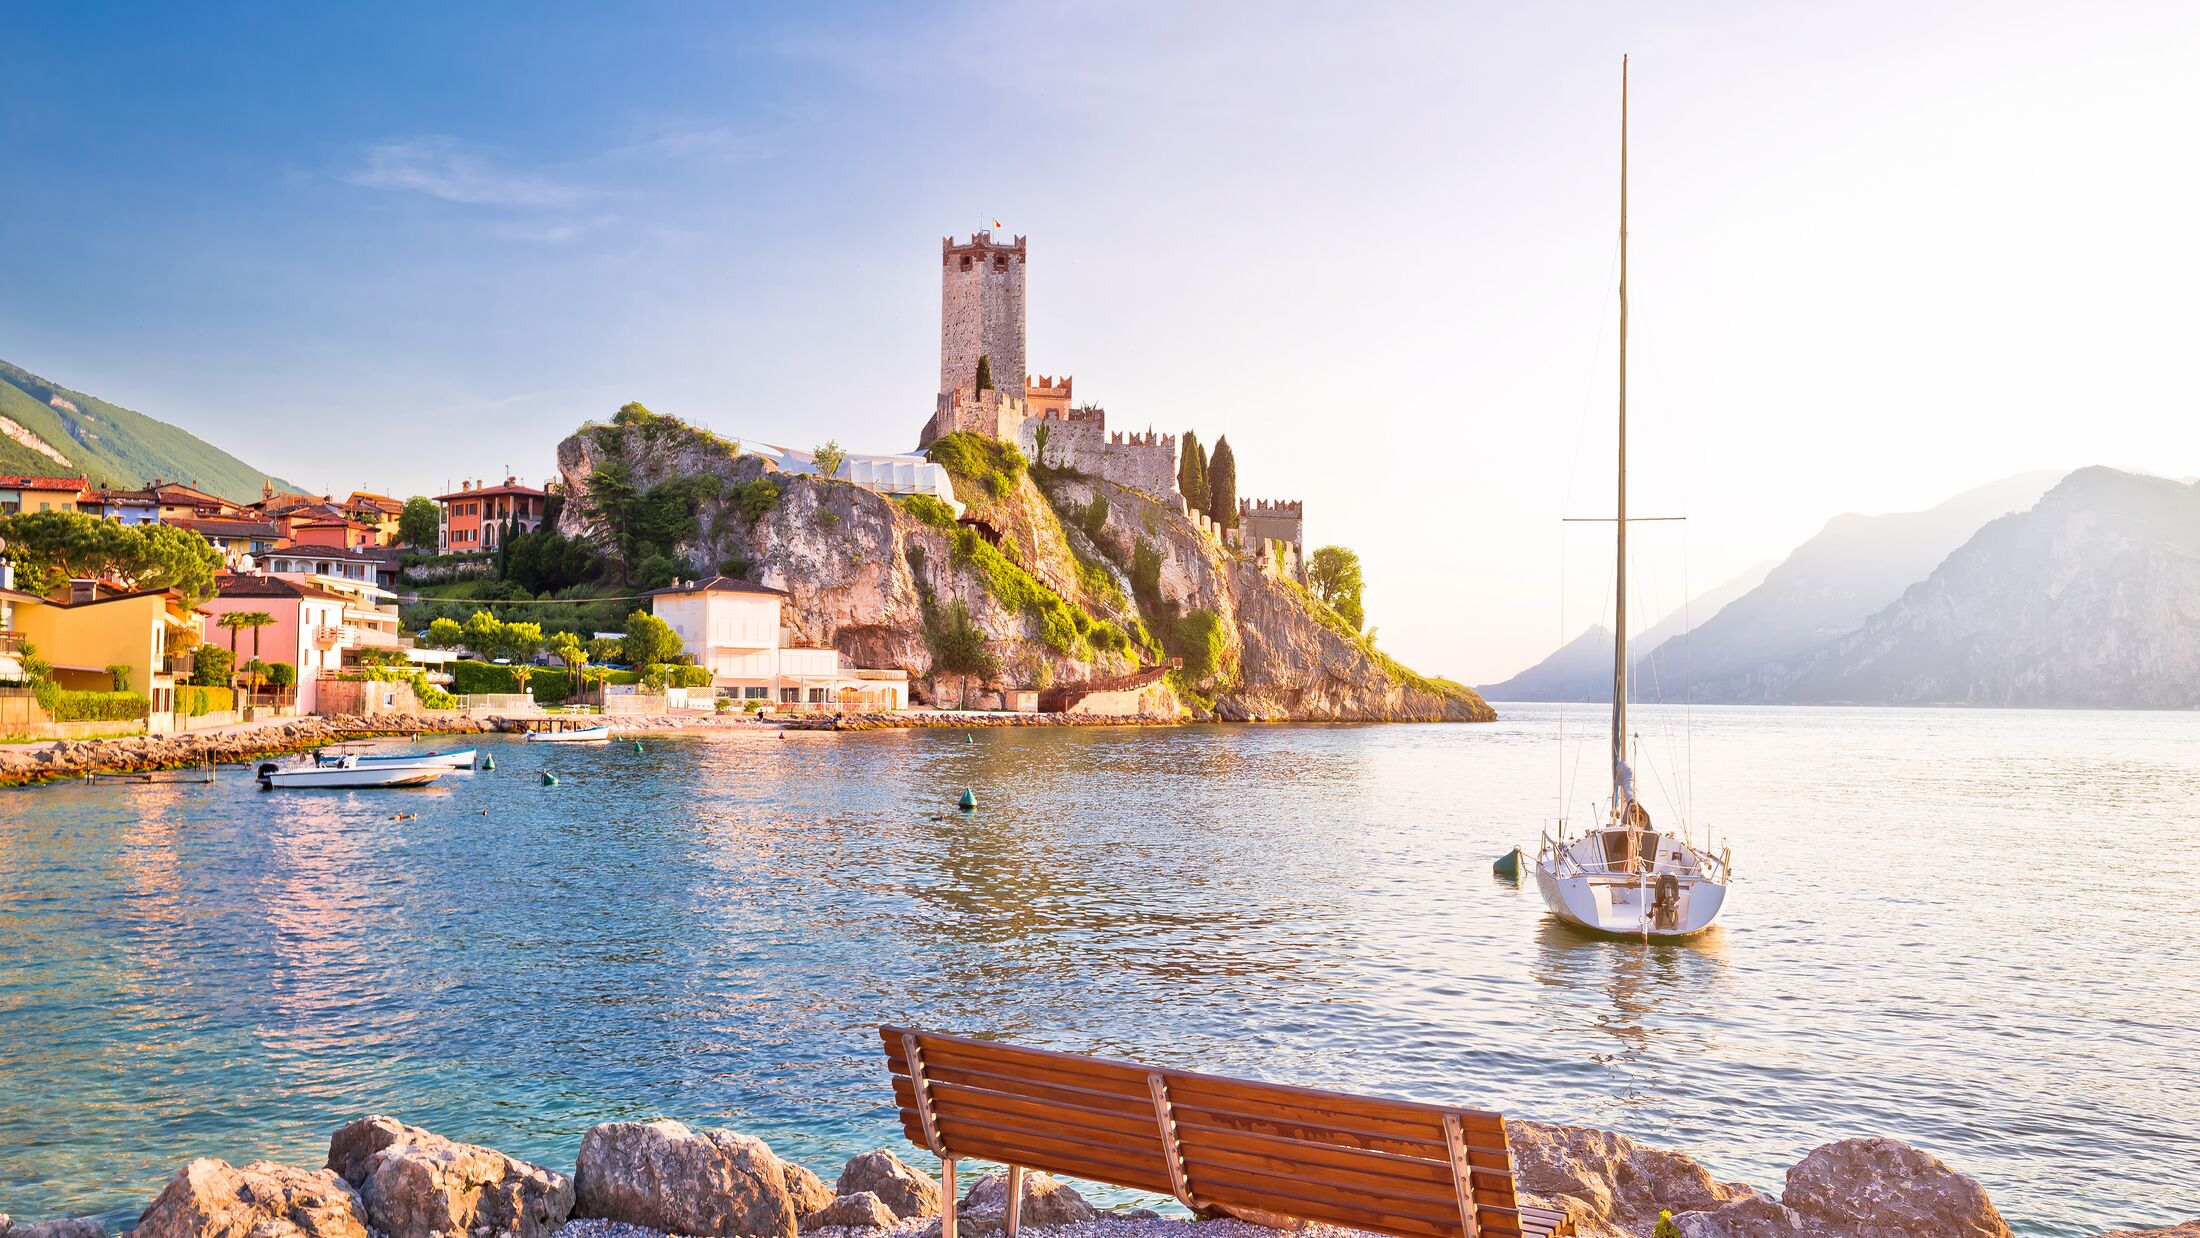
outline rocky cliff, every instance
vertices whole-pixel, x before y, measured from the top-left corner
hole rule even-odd
[[[1709,686],[1697,700],[2084,707],[2200,707],[2200,486],[2094,466],[2071,474],[2028,511],[2007,515],[1987,525],[1922,580],[1853,631],[1806,655],[1785,659]]]
[[[786,620],[800,640],[835,646],[861,666],[906,670],[918,702],[956,704],[962,697],[961,676],[935,672],[937,638],[957,602],[967,609],[1000,667],[974,686],[972,704],[995,704],[1002,690],[1104,682],[1181,657],[1184,666],[1141,692],[1140,711],[1244,719],[1485,721],[1495,715],[1470,688],[1415,675],[1356,635],[1267,556],[1228,548],[1171,504],[1123,487],[1061,471],[1034,476],[1014,452],[978,439],[946,457],[966,512],[961,522],[937,500],[889,498],[850,483],[783,473],[774,462],[670,418],[646,416],[586,427],[559,445],[558,459],[564,493],[558,531],[602,542],[612,533],[592,513],[591,480],[615,475],[636,493],[676,482],[698,497],[698,519],[677,553],[698,577],[722,572],[789,591]]]

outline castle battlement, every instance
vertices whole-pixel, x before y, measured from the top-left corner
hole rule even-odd
[[[1165,446],[1173,451],[1176,439],[1174,435],[1158,435],[1150,427],[1147,431],[1111,432],[1108,441],[1111,446]]]
[[[1240,517],[1260,516],[1303,517],[1303,501],[1260,500],[1240,499],[1238,505]]]
[[[1034,394],[1043,391],[1052,392],[1057,390],[1065,399],[1071,391],[1073,380],[1071,376],[1065,375],[1057,379],[1051,376],[1041,375],[1027,381],[1027,393]]]
[[[977,230],[972,233],[969,241],[959,242],[952,236],[943,237],[943,261],[961,256],[990,255],[994,254],[1027,256],[1027,237],[1018,235],[1014,238],[1013,243],[994,242],[991,230]]]

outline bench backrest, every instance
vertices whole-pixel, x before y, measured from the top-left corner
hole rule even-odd
[[[970,1157],[1175,1196],[1187,1206],[1253,1209],[1409,1238],[1508,1238],[1549,1231],[1549,1224],[1522,1223],[1502,1116],[1495,1113],[1261,1083],[889,1027],[880,1029],[904,1130],[910,1141],[943,1157]]]

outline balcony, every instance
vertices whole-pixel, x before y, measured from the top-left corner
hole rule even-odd
[[[336,648],[341,642],[345,630],[340,627],[320,626],[313,629],[313,637],[316,647],[324,650]]]

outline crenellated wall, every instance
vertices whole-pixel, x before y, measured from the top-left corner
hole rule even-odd
[[[1249,539],[1263,539],[1289,543],[1295,546],[1303,544],[1303,502],[1240,499],[1238,505],[1239,524]]]
[[[1018,424],[1013,439],[1030,459],[1040,460],[1039,429],[1046,428],[1044,463],[1049,467],[1070,469],[1159,496],[1177,495],[1177,437],[1153,432],[1108,432],[1104,410],[1089,408],[1072,410],[1064,417],[1030,417]]]

